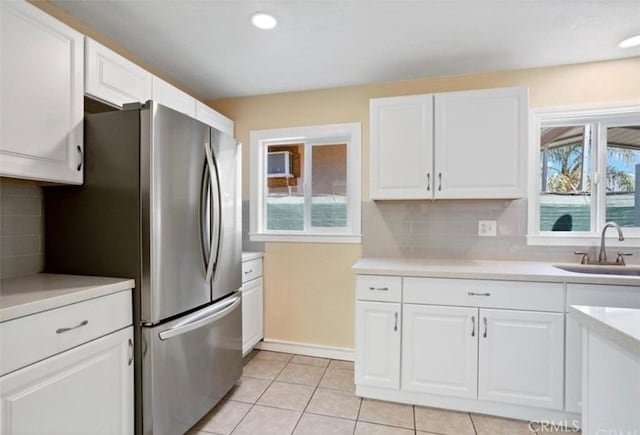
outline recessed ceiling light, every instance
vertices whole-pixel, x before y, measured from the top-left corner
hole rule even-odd
[[[623,48],[627,48],[632,47],[639,45],[640,45],[640,34],[628,38],[619,43],[619,46]]]
[[[277,24],[277,20],[274,16],[267,13],[260,12],[254,13],[251,17],[251,21],[254,26],[260,29],[264,29],[266,30],[275,28]]]

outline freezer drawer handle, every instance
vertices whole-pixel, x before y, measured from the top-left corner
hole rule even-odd
[[[88,324],[88,320],[84,320],[77,325],[72,327],[60,328],[57,329],[56,332],[58,334],[64,333],[70,331],[87,325]]]
[[[185,320],[172,328],[159,333],[159,338],[162,340],[166,340],[183,334],[202,327],[214,322],[224,317],[232,312],[241,302],[241,295],[238,295],[230,301],[225,301],[219,304],[214,305],[208,309],[205,317],[201,317],[206,313],[200,313]]]

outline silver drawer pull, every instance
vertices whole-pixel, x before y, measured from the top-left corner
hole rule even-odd
[[[254,271],[251,269],[244,272],[245,275],[252,273]]]
[[[471,296],[490,296],[491,294],[489,292],[483,293],[472,292],[468,292],[468,295]]]
[[[390,289],[387,287],[369,287],[369,290],[372,291],[387,291]]]
[[[484,332],[483,337],[487,339],[488,327],[487,317],[484,317]]]
[[[88,320],[84,320],[75,326],[66,328],[58,328],[56,331],[57,334],[60,334],[75,329],[85,326],[88,324]]]

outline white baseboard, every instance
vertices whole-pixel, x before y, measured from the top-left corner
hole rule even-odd
[[[318,357],[342,360],[353,361],[355,357],[354,350],[350,348],[344,348],[334,347],[304,343],[275,340],[265,338],[263,341],[257,343],[255,349],[281,352]]]

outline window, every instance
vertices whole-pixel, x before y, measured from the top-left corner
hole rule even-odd
[[[251,205],[250,236],[251,241],[291,241],[349,243],[361,243],[360,227],[361,203],[360,199],[361,161],[361,124],[355,123],[333,125],[251,131],[250,160]]]
[[[626,245],[640,245],[640,106],[622,106],[618,107],[564,111],[558,110],[542,110],[534,112],[529,199],[529,244],[593,245],[606,222],[613,221],[625,229]]]

